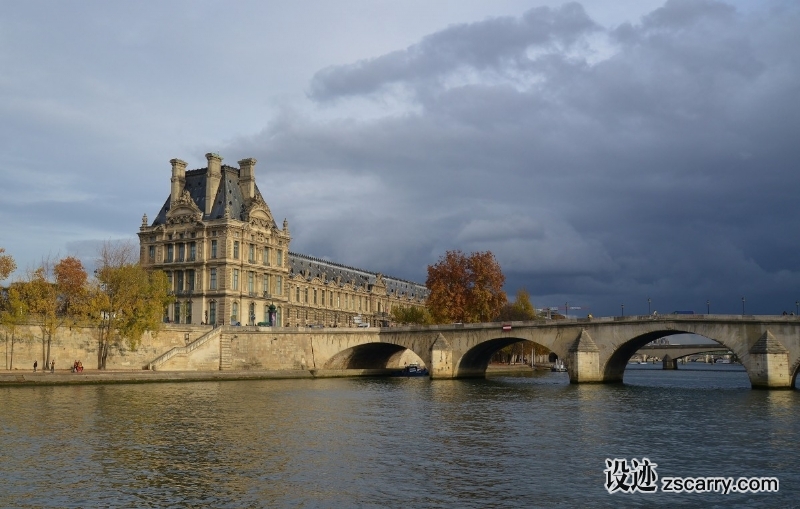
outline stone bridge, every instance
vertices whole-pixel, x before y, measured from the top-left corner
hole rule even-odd
[[[571,383],[621,382],[627,362],[636,351],[655,339],[678,334],[696,334],[715,341],[738,356],[746,370],[754,388],[792,388],[800,366],[800,316],[660,315],[502,323],[460,324],[417,327],[341,329],[226,327],[208,334],[207,346],[199,346],[203,339],[164,355],[149,365],[153,369],[306,369],[321,376],[346,370],[382,370],[399,367],[409,359],[409,350],[429,368],[432,379],[483,377],[492,355],[501,348],[522,341],[531,341],[549,349],[566,363]]]
[[[648,357],[655,357],[662,359],[668,356],[672,359],[676,360],[688,356],[709,353],[720,355],[728,353],[728,349],[718,343],[709,343],[705,344],[687,344],[675,345],[671,344],[661,345],[647,345],[639,349],[636,353],[639,355],[645,355]]]

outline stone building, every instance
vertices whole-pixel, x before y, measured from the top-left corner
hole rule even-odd
[[[145,214],[139,231],[141,264],[148,269],[161,269],[167,274],[176,300],[165,312],[164,321],[187,323],[293,326],[386,326],[391,324],[390,315],[393,306],[424,306],[428,291],[423,285],[290,252],[291,237],[287,220],[278,226],[256,183],[254,158],[240,160],[238,168],[222,164],[220,155],[208,153],[207,168],[186,171],[187,162],[172,159],[171,194],[150,225]]]

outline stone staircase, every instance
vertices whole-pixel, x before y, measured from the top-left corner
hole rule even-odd
[[[219,369],[220,371],[227,370],[231,369],[232,365],[232,359],[230,341],[220,341],[220,362]]]
[[[147,365],[145,369],[156,371],[168,361],[176,357],[187,357],[194,350],[202,346],[209,341],[218,338],[222,331],[222,327],[215,327],[215,328],[183,347],[175,347],[158,357]],[[228,349],[228,362],[230,365],[230,345],[227,345]],[[220,369],[222,369],[222,360],[220,363]]]

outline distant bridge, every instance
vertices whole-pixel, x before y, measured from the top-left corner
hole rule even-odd
[[[747,370],[752,386],[758,388],[792,388],[800,366],[800,316],[691,315],[607,317],[523,322],[466,324],[387,328],[298,328],[224,327],[185,347],[175,348],[150,364],[153,369],[226,369],[306,369],[318,374],[352,373],[356,371],[374,373],[398,366],[409,350],[427,365],[433,379],[483,377],[492,355],[501,348],[522,341],[532,341],[549,349],[566,363],[571,383],[621,382],[627,362],[636,351],[656,339],[679,334],[696,334],[717,342],[716,348],[732,351]],[[675,348],[673,358],[684,356]]]
[[[711,353],[720,355],[730,353],[729,349],[718,343],[710,343],[708,344],[693,344],[675,345],[671,344],[659,345],[646,345],[638,350],[636,353],[658,358],[663,359],[667,356],[676,360],[687,356],[700,354]]]

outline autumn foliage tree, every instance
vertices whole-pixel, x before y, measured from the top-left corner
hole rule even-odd
[[[506,293],[502,289],[505,279],[499,264],[491,252],[474,252],[467,256],[459,250],[446,252],[435,265],[428,266],[428,275],[426,285],[430,292],[427,302],[428,309],[432,318],[435,323],[463,322],[468,323],[486,322],[495,319],[507,301]]]
[[[49,365],[51,346],[59,328],[65,325],[75,323],[84,312],[87,275],[79,259],[72,257],[66,257],[54,265],[47,258],[35,269],[19,287],[21,295],[26,303],[32,319],[39,325],[41,331],[42,355],[45,365]]]
[[[6,250],[0,246],[0,281],[5,280],[16,268],[16,264],[12,256],[3,254]]]
[[[499,313],[498,320],[503,321],[530,321],[536,319],[536,311],[530,300],[530,295],[526,289],[522,288],[517,291],[515,301],[504,305]]]
[[[415,306],[400,306],[394,306],[391,311],[392,320],[396,323],[401,324],[414,324],[423,325],[431,323],[431,318],[426,308]]]
[[[92,292],[92,303],[90,316],[98,329],[98,369],[105,369],[110,345],[124,340],[130,349],[135,350],[138,346],[144,332],[149,330],[156,332],[160,329],[163,310],[172,300],[166,275],[161,271],[148,272],[135,261],[133,247],[129,244],[116,245],[106,242],[101,251],[96,272],[96,284]]]

